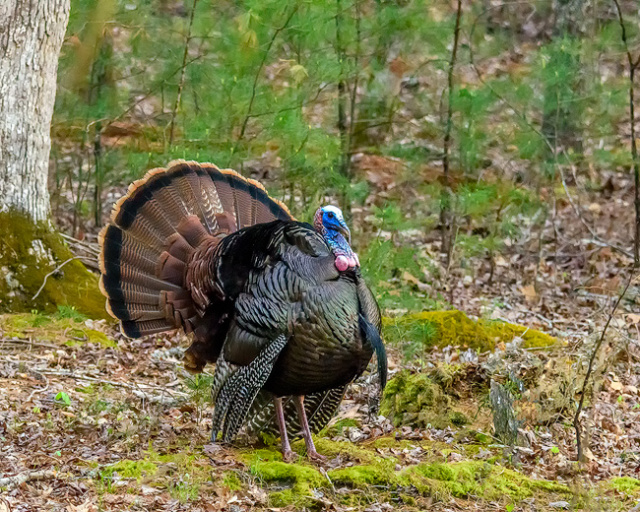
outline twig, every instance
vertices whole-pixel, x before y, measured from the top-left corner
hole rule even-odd
[[[56,471],[46,470],[44,471],[38,471],[23,473],[10,477],[0,478],[0,487],[6,487],[10,489],[19,486],[24,483],[29,481],[38,480],[43,480],[51,478],[56,478]]]
[[[291,12],[283,24],[275,30],[264,53],[263,57],[254,77],[254,79],[250,101],[247,109],[247,113],[243,122],[237,143],[238,142],[243,139],[251,114],[251,113],[257,92],[257,86],[260,75],[268,57],[271,49],[279,33],[283,31],[286,28],[297,11],[300,6],[296,5]]]
[[[180,103],[183,89],[187,64],[188,51],[192,35],[192,27],[198,0],[194,0],[191,11],[187,34],[185,42],[181,72],[178,89],[178,91],[171,118],[170,127],[169,146],[172,147],[174,136],[175,120]]]
[[[98,256],[100,253],[99,244],[91,242],[80,240],[72,236],[68,235],[64,233],[59,233],[62,238],[66,240],[69,245],[73,245],[78,246],[90,253]]]
[[[640,267],[640,161],[638,155],[638,151],[635,130],[635,73],[640,63],[640,54],[634,63],[634,60],[629,49],[626,30],[621,8],[618,0],[613,0],[616,7],[620,28],[621,26],[621,37],[624,45],[629,67],[629,103],[630,113],[629,117],[631,133],[631,139],[632,167],[634,175],[634,193],[635,215],[634,259],[634,268]]]
[[[340,171],[343,176],[349,178],[349,169],[350,163],[348,134],[346,120],[346,107],[347,93],[345,79],[345,62],[346,58],[342,40],[342,15],[341,0],[336,0],[336,13],[335,20],[336,30],[335,43],[336,47],[335,49],[340,67],[340,74],[338,82],[338,117],[337,124],[340,137],[340,145],[341,149],[340,160]],[[342,202],[344,207],[350,207],[343,192]]]
[[[450,151],[452,124],[453,107],[454,69],[456,64],[459,41],[460,25],[462,13],[462,0],[458,0],[457,5],[453,46],[448,68],[448,100],[446,124],[443,145],[443,169],[444,185],[440,216],[442,232],[442,251],[446,254],[447,264],[448,266],[451,259],[452,243],[452,226],[451,197],[450,164]]]
[[[586,375],[582,386],[580,400],[573,420],[574,428],[576,433],[577,449],[577,461],[583,461],[582,429],[580,419],[583,408],[586,394],[586,389],[592,373],[595,359],[603,343],[607,331],[613,317],[628,289],[633,279],[633,273],[631,273],[623,292],[619,295],[613,308],[608,317],[600,337],[594,347],[590,358]]]
[[[43,374],[54,375],[73,378],[74,379],[85,380],[91,382],[97,382],[111,385],[115,387],[120,387],[136,391],[143,391],[142,387],[159,391],[173,393],[185,397],[189,394],[180,391],[174,390],[169,391],[166,387],[147,385],[149,384],[140,384],[134,385],[122,382],[106,380],[102,378],[98,378],[76,374],[70,372],[66,372],[47,369],[38,369],[37,372]]]
[[[612,249],[628,257],[633,258],[633,256],[630,252],[615,244],[606,241],[600,238],[595,231],[586,221],[583,217],[579,207],[574,201],[567,187],[563,169],[558,163],[557,155],[549,141],[539,129],[531,123],[524,113],[519,110],[507,99],[496,91],[483,77],[475,61],[473,47],[469,42],[469,62],[481,83],[486,87],[517,116],[545,143],[554,156],[555,167],[559,170],[564,191],[578,219],[585,227],[593,238],[595,242]],[[496,8],[493,6],[484,11],[476,17],[472,25],[469,41],[472,41],[474,32],[479,19],[491,9]],[[527,2],[514,2],[514,4],[523,3]]]
[[[0,338],[0,347],[6,343],[15,343],[28,345],[32,346],[36,346],[58,350],[62,347],[58,346],[39,342],[35,342],[31,340],[13,337],[9,338]]]
[[[41,393],[45,391],[49,388],[49,381],[44,375],[42,376],[46,381],[46,382],[45,386],[41,388],[37,388],[32,391],[29,396],[26,400],[25,403],[29,403],[34,395],[38,393]]]
[[[68,263],[72,261],[80,258],[79,256],[75,256],[68,259],[62,263],[52,271],[45,275],[44,279],[42,284],[36,293],[32,298],[32,301],[36,299],[42,291],[46,285],[47,281],[49,277],[57,272]]]

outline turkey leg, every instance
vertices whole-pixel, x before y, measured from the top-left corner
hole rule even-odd
[[[307,455],[310,460],[321,461],[327,460],[325,456],[319,454],[316,450],[309,427],[304,405],[304,396],[294,396],[294,401],[299,417],[302,430],[302,434],[305,441],[307,451]]]
[[[282,402],[282,398],[275,396],[274,400],[276,419],[279,428],[281,439],[281,447],[283,458],[287,462],[291,462],[295,460],[296,454],[291,449],[288,437],[287,429],[286,427]]]

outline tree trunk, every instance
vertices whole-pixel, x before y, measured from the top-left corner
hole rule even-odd
[[[45,221],[49,214],[49,196],[47,186],[50,145],[50,129],[55,97],[58,56],[64,36],[69,14],[69,0],[4,0],[0,6],[0,211],[4,212],[13,209],[26,213],[35,221]]]
[[[0,240],[0,311],[52,309],[61,304],[76,304],[79,310],[92,314],[102,314],[104,301],[96,287],[96,278],[89,273],[80,262],[74,259],[49,222],[48,164],[51,143],[50,130],[55,98],[58,56],[61,48],[69,15],[70,0],[2,0],[0,4]]]

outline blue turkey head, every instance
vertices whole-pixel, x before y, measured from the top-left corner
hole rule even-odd
[[[343,215],[340,209],[334,206],[324,206],[317,210],[314,217],[314,227],[324,238],[336,258],[336,267],[339,271],[343,271],[359,267],[359,261],[356,253],[352,250],[350,245],[351,239],[350,231],[344,220]]]

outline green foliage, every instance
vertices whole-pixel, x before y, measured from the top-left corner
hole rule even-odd
[[[211,402],[211,392],[213,381],[213,375],[206,373],[200,373],[194,375],[186,376],[184,382],[190,393],[190,398],[200,406]]]
[[[69,396],[66,392],[60,392],[54,398],[55,402],[59,404],[60,405],[67,406],[71,405],[71,400]]]

